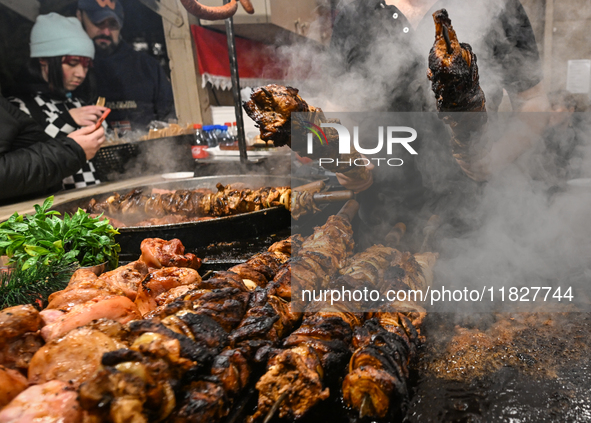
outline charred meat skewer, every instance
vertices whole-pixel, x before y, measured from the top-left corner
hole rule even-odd
[[[429,67],[428,74],[437,103],[437,108],[444,120],[452,129],[452,150],[455,158],[463,168],[468,169],[465,165],[474,155],[473,150],[475,135],[479,133],[487,121],[485,101],[485,96],[480,86],[477,59],[476,55],[469,44],[459,42],[446,9],[440,9],[433,14],[436,32],[434,44],[429,54]],[[482,112],[477,114],[455,113],[449,112]]]
[[[420,334],[420,327],[426,314],[424,308],[418,304],[409,301],[404,303],[396,302],[384,307],[389,311],[369,313],[363,326],[357,329],[353,338],[353,344],[356,349],[349,363],[349,371],[343,382],[342,388],[344,403],[358,412],[360,417],[385,418],[389,412],[393,413],[404,410],[409,394],[407,384],[409,363],[416,357],[418,344],[422,341]],[[419,289],[424,291],[433,282],[432,269],[438,256],[434,253],[425,253],[413,255],[406,253],[397,256],[392,267],[385,272],[385,282],[394,289]]]
[[[275,146],[287,145],[302,156],[310,156],[307,150],[306,135],[310,124],[320,126],[324,123],[341,123],[337,120],[326,118],[321,109],[310,105],[299,95],[299,91],[295,88],[272,84],[253,89],[250,100],[244,103],[243,107],[246,112],[256,123],[260,129],[261,139],[265,141],[273,141]],[[335,159],[334,163],[323,165],[327,170],[343,173],[347,176],[362,180],[370,178],[370,174],[364,166],[341,165],[346,162],[351,164],[362,156],[356,151],[350,154],[339,154],[338,147],[338,133],[336,129],[327,126],[323,130],[324,141],[313,140],[314,146],[312,158],[337,158],[342,162],[340,167]],[[292,143],[292,139],[296,139],[301,142]]]

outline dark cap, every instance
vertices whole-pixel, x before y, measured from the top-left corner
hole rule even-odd
[[[78,9],[85,11],[89,18],[94,24],[98,24],[109,18],[113,18],[118,22],[120,26],[123,26],[124,11],[121,2],[118,0],[78,0]]]

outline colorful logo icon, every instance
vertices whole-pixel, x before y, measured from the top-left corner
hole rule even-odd
[[[325,133],[324,132],[321,127],[318,126],[313,123],[308,121],[304,121],[305,125],[306,124],[305,128],[316,135],[316,136],[319,140],[321,145],[328,145],[328,140]]]
[[[99,5],[101,8],[108,7],[114,11],[116,6],[114,1],[110,0],[96,0]]]

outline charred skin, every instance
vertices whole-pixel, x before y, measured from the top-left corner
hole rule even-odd
[[[243,104],[245,111],[256,123],[260,129],[261,139],[265,141],[273,141],[274,145],[278,147],[285,145],[291,146],[291,114],[310,112],[310,106],[298,95],[299,89],[272,84],[258,88],[252,92],[251,99]]]
[[[337,120],[326,118],[321,109],[309,105],[299,94],[296,88],[272,84],[257,88],[251,95],[251,99],[243,104],[245,111],[256,123],[260,130],[261,139],[265,141],[272,141],[276,147],[287,145],[302,156],[308,156],[307,151],[301,150],[304,145],[292,146],[292,135],[297,136],[297,139],[305,139],[310,123],[319,126],[323,123],[341,123]],[[340,155],[338,151],[338,132],[333,128],[327,127],[322,129],[327,139],[321,142],[316,139],[314,141],[314,152],[311,158],[337,158],[343,162],[360,158],[360,154],[354,150],[351,154]],[[331,171],[343,173],[349,177],[363,180],[369,178],[369,174],[364,166],[339,166],[327,164],[326,168]],[[292,118],[292,113],[299,113],[296,118]]]
[[[436,96],[438,110],[442,112],[455,111],[486,111],[484,94],[479,85],[479,77],[476,56],[472,51],[471,46],[465,43],[460,43],[454,30],[446,10],[442,9],[433,14],[436,31],[435,42],[429,54],[429,65],[428,76],[432,83],[432,88]]]
[[[236,12],[238,7],[236,0],[232,0],[228,3],[222,6],[213,7],[200,4],[197,0],[181,0],[181,2],[188,12],[201,19],[210,20],[212,21],[226,19],[232,17]],[[244,9],[249,14],[254,14],[254,9],[250,1],[251,0],[239,0]]]
[[[443,119],[452,129],[452,150],[454,158],[458,161],[462,168],[474,158],[473,148],[475,135],[479,133],[487,121],[485,101],[485,96],[479,84],[479,79],[477,59],[470,45],[459,42],[446,10],[442,9],[433,14],[436,31],[435,42],[429,54],[429,65],[428,76],[432,83],[432,89],[435,94],[438,109]],[[482,112],[477,114],[453,113],[448,112]]]

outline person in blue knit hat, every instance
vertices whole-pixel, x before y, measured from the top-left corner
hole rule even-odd
[[[30,40],[31,50],[27,81],[23,86],[22,92],[8,99],[16,106],[29,115],[42,126],[47,134],[53,138],[65,136],[85,126],[94,125],[107,108],[102,106],[85,105],[84,94],[92,90],[86,77],[93,60],[95,52],[94,45],[76,17],[65,17],[55,13],[38,16],[31,33]],[[64,189],[79,188],[100,183],[96,170],[91,162],[86,162],[79,171],[63,180]]]
[[[95,71],[98,95],[106,98],[106,104],[112,111],[107,120],[110,125],[122,131],[129,130],[146,130],[149,123],[154,120],[164,121],[175,117],[172,88],[170,81],[159,62],[144,52],[135,51],[132,46],[124,41],[121,36],[121,31],[124,21],[124,11],[120,0],[78,0],[78,8],[77,15],[87,33],[94,42],[96,48]]]

